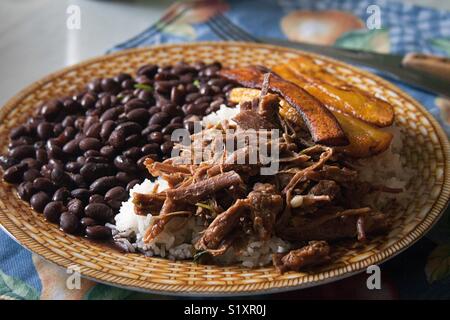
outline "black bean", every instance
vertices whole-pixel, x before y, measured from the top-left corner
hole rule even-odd
[[[63,108],[63,104],[58,100],[54,99],[49,101],[41,107],[40,112],[41,115],[47,120],[54,120],[58,114]]]
[[[136,179],[136,175],[132,173],[125,172],[119,171],[115,176],[118,182],[124,185],[125,185],[130,181],[134,179]]]
[[[40,138],[44,140],[49,138],[53,136],[54,132],[53,133],[54,125],[48,122],[41,122],[37,127],[37,133]]]
[[[109,137],[108,141],[113,147],[118,149],[122,148],[125,144],[126,135],[124,131],[122,130],[114,130]]]
[[[36,160],[43,164],[45,164],[48,160],[47,151],[43,149],[37,149],[35,152],[35,154]]]
[[[167,134],[171,134],[174,130],[178,129],[183,128],[183,125],[180,123],[172,123],[174,124],[169,124],[164,127],[161,131],[161,132],[163,135]]]
[[[80,103],[71,99],[65,99],[63,103],[63,111],[69,114],[73,114],[78,112],[81,110],[81,106]],[[64,123],[63,126],[65,126]]]
[[[46,205],[50,202],[50,198],[49,197],[45,192],[41,191],[32,195],[30,199],[30,204],[34,210],[40,213],[42,213]]]
[[[204,96],[197,98],[194,102],[194,104],[201,104],[206,102],[207,103],[211,102],[212,98],[211,96]]]
[[[72,213],[73,214],[79,218],[82,218],[84,215],[84,207],[83,203],[80,199],[74,198],[69,201],[67,205],[68,212]]]
[[[157,132],[153,132],[148,136],[148,140],[151,142],[158,144],[162,143],[163,139],[163,134],[161,132],[155,131]]]
[[[154,124],[158,124],[163,126],[166,124],[170,121],[170,115],[165,112],[159,112],[155,114],[154,114],[149,121],[149,125]]]
[[[160,148],[162,153],[165,155],[170,155],[171,149],[172,151],[173,143],[174,142],[168,141],[167,141],[163,143]]]
[[[54,168],[51,173],[51,179],[53,182],[55,184],[59,186],[69,186],[72,184],[72,180],[69,174],[68,174],[61,168],[57,168]]]
[[[18,160],[6,155],[1,155],[0,158],[0,166],[5,170],[16,164],[17,164]]]
[[[56,144],[54,143],[47,143],[46,146],[47,153],[49,158],[61,159],[65,158],[65,154],[62,148]]]
[[[35,155],[35,151],[33,146],[31,145],[21,145],[14,148],[9,151],[9,156],[18,160],[19,160],[30,157],[34,157]]]
[[[124,188],[120,186],[118,186],[113,188],[112,188],[106,192],[104,199],[105,201],[116,200],[122,202],[122,201],[126,201],[128,197],[128,194]]]
[[[101,92],[102,88],[101,87],[101,79],[95,79],[93,80],[87,84],[87,90],[98,93]]]
[[[113,108],[106,110],[101,116],[99,121],[102,123],[103,123],[108,120],[115,120],[118,118],[119,114],[119,109],[117,108]]]
[[[7,148],[12,149],[19,146],[25,145],[29,145],[34,143],[34,139],[31,137],[25,136],[23,136],[15,140],[10,141]]]
[[[23,125],[21,125],[17,127],[12,129],[11,130],[9,135],[10,139],[17,139],[23,136],[27,135],[27,130],[25,126]]]
[[[172,118],[170,122],[170,124],[178,123],[181,124],[183,123],[183,117],[179,116],[175,116],[177,117]]]
[[[186,95],[185,99],[186,103],[187,101],[188,103],[193,102],[200,97],[201,97],[201,94],[197,92],[193,93],[190,93]]]
[[[148,113],[147,109],[143,108],[138,108],[130,111],[126,114],[127,118],[131,121],[143,124],[147,123],[150,117],[149,113]]]
[[[25,158],[20,161],[20,163],[26,165],[27,168],[30,169],[36,169],[40,168],[42,164],[40,162],[33,158]]]
[[[91,239],[100,240],[104,240],[106,239],[111,238],[112,234],[111,229],[105,226],[97,225],[86,226],[86,236]]]
[[[86,134],[86,136],[92,138],[99,138],[100,136],[100,132],[102,125],[102,124],[98,122],[93,124],[87,129]]]
[[[91,150],[99,150],[102,146],[101,141],[95,138],[89,137],[81,140],[79,144],[80,149],[84,151]]]
[[[127,136],[134,134],[140,133],[142,129],[143,128],[136,123],[134,122],[124,122],[126,123],[119,124],[111,134],[108,140],[108,141],[114,148],[118,148],[119,149],[126,145],[125,144]]]
[[[33,168],[24,172],[23,176],[23,180],[26,181],[31,182],[35,180],[37,178],[41,176],[40,171],[40,170]]]
[[[100,132],[100,136],[104,142],[105,141],[110,137],[110,136],[114,129],[116,125],[114,121],[112,120],[106,120],[106,121],[102,123],[102,126]]]
[[[135,145],[140,144],[141,140],[141,136],[138,134],[134,134],[127,137],[126,136],[125,142],[125,146],[131,146]]]
[[[34,188],[32,183],[30,182],[22,182],[18,187],[17,192],[20,198],[25,201],[29,201],[31,197],[36,191]]]
[[[80,224],[79,218],[73,214],[69,212],[65,212],[61,214],[59,224],[61,229],[65,232],[70,234],[74,234],[78,231]]]
[[[125,157],[130,158],[135,160],[139,158],[141,155],[141,148],[134,146],[136,147],[132,147],[124,151],[123,154]]]
[[[65,166],[65,170],[72,173],[78,173],[80,170],[82,166],[82,164],[77,162],[68,162]]]
[[[78,188],[71,191],[71,196],[74,198],[81,200],[83,203],[87,203],[91,193],[88,189],[82,188]]]
[[[128,192],[136,185],[140,183],[140,180],[139,179],[135,179],[131,181],[127,184],[126,189],[127,193]]]
[[[146,136],[151,133],[155,131],[160,131],[162,128],[162,126],[157,124],[153,124],[148,126],[143,130],[142,129],[141,135]]]
[[[94,107],[97,100],[97,97],[92,93],[86,93],[81,100],[81,106],[85,109],[90,109]]]
[[[107,205],[103,203],[92,203],[87,205],[84,209],[86,216],[90,217],[100,222],[106,222],[110,220],[113,216],[114,214],[111,208]]]
[[[103,194],[113,187],[117,185],[117,180],[115,176],[105,176],[97,179],[90,185],[90,191],[93,193]]]
[[[77,130],[73,127],[69,126],[70,127],[66,127],[63,131],[63,133],[62,133],[65,139],[63,140],[69,141],[74,138],[75,135]]]
[[[105,78],[101,80],[101,84],[102,90],[107,92],[115,94],[120,91],[120,84],[116,81],[113,79],[109,78]]]
[[[69,176],[70,175],[72,180],[75,185],[81,188],[87,188],[88,186],[88,185],[84,179],[80,174],[71,174],[70,172]]]
[[[147,144],[142,147],[141,148],[141,153],[146,155],[147,154],[153,153],[157,153],[159,149],[159,145],[156,143],[151,143]]]
[[[140,67],[137,72],[138,75],[144,75],[148,77],[148,78],[152,78],[154,77],[158,70],[158,66],[156,65],[149,64]]]
[[[157,113],[161,112],[161,107],[159,106],[152,106],[148,111],[151,116],[152,116]],[[153,124],[149,122],[149,125]]]
[[[100,154],[104,157],[109,158],[107,159],[112,159],[114,156],[116,152],[114,148],[114,147],[107,145],[105,146],[103,146],[100,150]]]
[[[112,173],[111,167],[109,164],[105,163],[99,163],[89,162],[85,164],[84,164],[82,168],[80,169],[80,173],[84,179],[84,180],[89,181],[87,182],[93,181],[99,178]]]
[[[124,111],[127,113],[131,111],[132,110],[142,108],[146,109],[149,107],[148,102],[145,101],[141,99],[136,98],[127,102],[125,105]]]
[[[135,162],[131,159],[123,155],[119,155],[114,158],[114,164],[116,167],[118,169],[122,171],[132,173],[136,171],[136,169]]]
[[[90,156],[86,158],[85,163],[109,163],[108,157],[107,159],[106,157],[99,155],[101,156]]]
[[[100,151],[91,149],[84,152],[83,155],[86,159],[86,162],[90,162],[89,159],[93,157],[97,158],[98,157],[105,158],[101,155]],[[107,159],[103,160],[106,161],[106,160]]]
[[[90,203],[104,203],[105,201],[104,197],[102,195],[96,194],[94,194],[90,196],[88,201],[90,205]]]
[[[52,200],[55,201],[60,201],[65,204],[70,195],[70,191],[65,187],[60,187],[62,188],[57,189],[53,195]]]
[[[58,223],[60,219],[62,212],[66,211],[66,209],[61,201],[52,201],[47,204],[44,209],[43,212],[44,215],[47,220],[53,223]]]
[[[81,222],[81,225],[85,228],[89,226],[93,226],[98,224],[98,222],[93,219],[89,217],[83,217],[80,222]]]
[[[175,104],[181,104],[186,94],[185,89],[183,85],[179,85],[177,86],[172,88],[171,91],[170,100]]]
[[[51,193],[55,190],[55,186],[50,179],[43,177],[37,177],[33,182],[33,186],[36,190],[41,191],[43,191],[47,193]]]

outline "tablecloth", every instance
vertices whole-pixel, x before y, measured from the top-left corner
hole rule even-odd
[[[450,56],[450,12],[423,7],[379,0],[254,0],[240,1],[236,0],[214,1],[195,1],[194,7],[176,3],[170,9],[169,19],[161,20],[133,38],[114,47],[111,51],[162,43],[213,40],[222,40],[205,22],[216,12],[221,12],[237,25],[256,36],[266,36],[381,52],[405,53],[412,51]],[[263,298],[288,299],[308,298],[321,299],[398,299],[450,299],[450,215],[448,209],[437,225],[422,239],[400,255],[381,265],[381,290],[368,290],[366,284],[367,275],[363,273],[334,283],[314,288],[266,296]],[[80,290],[69,290],[66,286],[68,273],[24,249],[4,232],[0,230],[0,297],[18,299],[150,299],[173,298],[121,289],[82,279]],[[410,87],[400,82],[394,81],[398,86],[423,104],[440,123],[446,132],[450,135],[450,101]],[[373,14],[379,12],[379,20],[374,21]]]

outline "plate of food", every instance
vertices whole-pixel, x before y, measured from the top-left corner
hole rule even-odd
[[[398,254],[426,234],[446,208],[450,192],[449,145],[447,137],[433,117],[416,101],[390,83],[372,74],[328,58],[296,50],[268,45],[232,42],[163,45],[123,51],[92,59],[51,74],[20,92],[0,110],[0,135],[3,142],[0,163],[2,167],[0,222],[4,230],[26,248],[61,267],[77,266],[83,276],[105,283],[135,290],[178,295],[238,295],[277,292],[320,285],[361,272]]]

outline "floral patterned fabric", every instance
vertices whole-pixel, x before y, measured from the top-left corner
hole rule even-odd
[[[314,43],[381,52],[405,53],[412,51],[450,56],[450,12],[378,0],[309,0],[229,0],[225,1],[197,1],[193,8],[180,10],[180,4],[170,7],[171,11],[182,12],[168,23],[162,22],[152,26],[132,39],[115,47],[110,51],[162,43],[190,41],[221,40],[205,22],[216,12],[221,12],[238,25],[255,36],[267,36]],[[334,283],[313,288],[266,296],[264,298],[289,299],[310,298],[321,299],[450,299],[450,215],[448,209],[444,216],[428,235],[401,254],[381,266],[381,290],[368,290],[366,286],[367,274],[361,274]],[[81,290],[70,290],[66,288],[67,273],[24,249],[5,233],[0,230],[0,297],[15,299],[148,299],[175,298],[140,293],[99,284],[84,278],[81,282]],[[450,135],[450,101],[410,87],[400,82],[393,82],[423,104]],[[367,11],[370,5],[377,5],[381,10],[381,28],[372,30],[366,29],[366,22],[371,13]]]

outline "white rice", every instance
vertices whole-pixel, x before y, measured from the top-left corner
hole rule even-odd
[[[229,121],[233,124],[232,118],[237,115],[240,111],[240,106],[238,105],[235,107],[229,107],[223,104],[222,104],[218,110],[204,117],[203,116],[202,123],[203,127],[206,127],[213,126],[225,120]]]
[[[196,217],[191,217],[187,219],[183,217],[174,217],[160,234],[150,243],[144,244],[142,239],[148,227],[154,222],[153,215],[141,216],[135,214],[132,196],[134,192],[145,193],[154,192],[155,187],[158,183],[157,193],[168,188],[167,182],[160,177],[154,182],[147,180],[135,186],[130,192],[130,197],[127,201],[122,203],[119,213],[115,218],[116,222],[116,240],[127,242],[127,245],[131,246],[130,238],[134,238],[132,247],[148,256],[159,256],[175,260],[192,259],[194,252],[193,245],[199,238],[204,227],[200,219]],[[356,167],[359,173],[360,180],[369,182],[375,185],[382,185],[393,188],[406,188],[412,176],[411,170],[406,168],[400,154],[402,147],[401,132],[398,127],[393,126],[385,129],[393,133],[394,137],[389,149],[379,155],[366,159],[362,159],[357,162]],[[288,252],[291,244],[277,237],[273,237],[267,241],[263,242],[256,238],[249,239],[247,244],[243,245],[241,249],[230,248],[225,254],[216,258],[217,263],[225,265],[239,263],[245,267],[250,267],[264,266],[270,264],[272,254]],[[239,112],[239,106],[232,108],[222,105],[219,110],[203,118],[202,123],[204,127],[217,124],[225,120],[229,120]],[[408,200],[408,193],[404,192],[400,194],[375,193],[364,200],[368,203],[380,209],[395,198],[397,202],[403,203]]]

